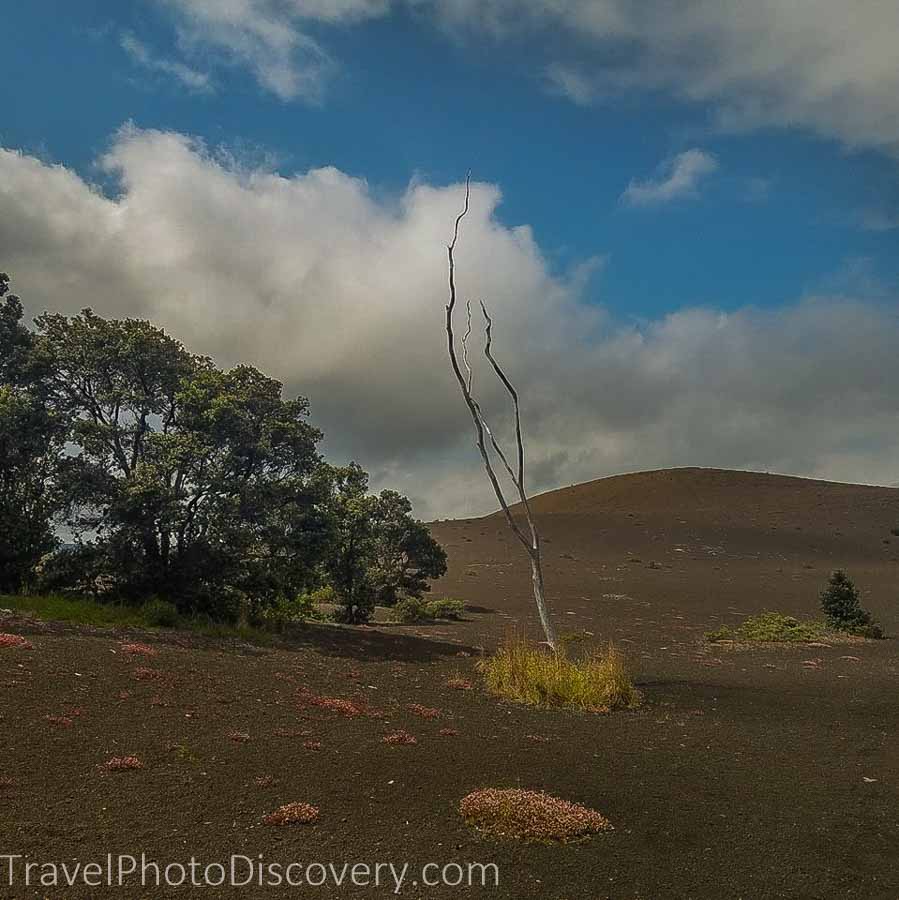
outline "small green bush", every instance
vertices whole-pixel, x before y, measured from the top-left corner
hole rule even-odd
[[[409,597],[400,599],[393,609],[392,613],[395,621],[405,624],[413,624],[433,620],[427,614],[425,601],[419,598]]]
[[[437,598],[430,600],[413,597],[406,597],[397,602],[393,609],[393,616],[396,621],[406,624],[410,624],[430,622],[439,619],[461,619],[464,612],[464,601],[448,598]]]
[[[801,621],[791,616],[776,612],[765,612],[758,616],[748,618],[737,627],[724,626],[706,634],[706,639],[711,642],[730,640],[750,642],[801,642],[818,641],[826,636],[826,628],[823,623],[812,621]]]
[[[462,618],[465,608],[464,601],[450,598],[437,598],[425,601],[425,605],[427,613],[431,618],[438,619],[447,619],[458,620]]]
[[[179,616],[177,608],[173,603],[160,598],[151,598],[142,606],[142,615],[147,624],[152,627],[163,627],[168,628],[175,627],[179,621]]]

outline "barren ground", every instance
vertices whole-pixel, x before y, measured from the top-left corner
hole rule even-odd
[[[496,862],[502,871],[500,889],[403,888],[405,897],[688,898],[899,898],[899,548],[899,491],[721,471],[688,469],[621,476],[542,496],[534,504],[546,537],[547,585],[560,629],[585,636],[578,646],[612,640],[626,651],[646,702],[640,711],[601,716],[529,709],[499,702],[480,691],[473,663],[512,627],[533,628],[528,570],[501,517],[433,524],[450,555],[450,572],[434,592],[462,598],[474,608],[465,622],[361,629],[310,627],[290,647],[255,648],[176,635],[100,634],[6,618],[0,629],[27,635],[34,649],[0,648],[0,776],[13,782],[0,790],[0,851],[39,860],[72,861],[143,851],[159,860],[223,860],[233,853],[286,861]],[[876,642],[743,648],[703,644],[702,632],[768,608],[815,617],[818,591],[837,565],[847,568],[891,638]],[[474,834],[456,814],[461,796],[483,786],[539,788],[597,809],[612,821],[615,831],[567,846],[522,846]],[[9,889],[0,882],[0,897],[176,896],[189,891]],[[265,813],[296,799],[322,810],[315,825],[278,829],[260,824]],[[242,889],[231,896],[389,896],[390,890]],[[358,699],[368,712],[351,719],[317,704],[317,696]],[[97,768],[111,757],[131,754],[144,761],[141,770],[104,774]],[[386,746],[380,738],[401,727],[418,738],[415,746]],[[156,657],[131,657],[121,645],[136,638],[154,645]],[[444,682],[456,673],[476,682],[473,691],[450,690]],[[440,718],[426,719],[407,709],[411,703],[440,709]]]

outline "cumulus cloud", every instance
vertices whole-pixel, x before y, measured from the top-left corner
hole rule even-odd
[[[626,205],[636,207],[656,206],[682,198],[696,195],[700,181],[718,169],[718,163],[714,156],[699,149],[694,148],[681,153],[661,165],[658,178],[641,181],[633,179],[620,197],[621,202]]]
[[[124,128],[100,162],[117,189],[106,195],[69,170],[8,149],[0,152],[0,269],[9,271],[31,314],[46,308],[72,313],[89,304],[102,315],[148,317],[223,365],[247,361],[284,381],[289,392],[310,396],[314,421],[326,430],[326,451],[335,459],[357,458],[372,472],[375,486],[395,486],[415,499],[420,516],[486,513],[493,507],[474,448],[467,415],[446,363],[443,324],[446,295],[445,244],[462,199],[462,186],[414,183],[397,197],[371,191],[365,182],[331,167],[287,175],[247,165],[181,134]],[[475,183],[457,254],[461,296],[488,300],[496,321],[495,349],[522,391],[533,489],[545,489],[623,470],[689,464],[760,468],[848,480],[895,481],[899,437],[899,363],[897,306],[839,296],[806,298],[780,311],[687,309],[646,324],[622,326],[581,300],[584,266],[564,277],[552,272],[527,226],[506,227],[494,215],[502,197],[496,185]],[[505,396],[482,366],[476,377],[491,421],[502,431],[509,426]]]
[[[173,77],[191,90],[203,93],[211,92],[213,86],[209,75],[191,68],[180,62],[159,57],[155,55],[139,40],[133,34],[125,32],[119,40],[122,47],[135,63],[148,70],[164,74]]]

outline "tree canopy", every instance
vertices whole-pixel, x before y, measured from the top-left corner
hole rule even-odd
[[[47,585],[135,603],[157,595],[174,602],[182,613],[232,618],[328,583],[334,589],[349,621],[365,621],[375,602],[393,604],[402,595],[420,595],[445,569],[445,555],[422,523],[414,519],[409,500],[390,490],[371,496],[366,473],[358,465],[330,466],[317,449],[323,434],[310,423],[306,398],[285,399],[281,384],[248,364],[223,371],[207,357],[195,355],[158,327],[140,319],[106,320],[88,309],[72,317],[49,313],[36,317],[34,332],[24,327],[19,299],[7,294],[0,321],[3,365],[0,389],[0,477],[4,486],[2,520],[4,591],[22,586],[54,542],[53,521],[66,525],[76,543],[38,566]],[[27,548],[12,540],[26,519],[33,525]]]

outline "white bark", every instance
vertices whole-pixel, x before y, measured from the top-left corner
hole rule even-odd
[[[467,328],[461,340],[464,376],[457,359],[453,320],[457,300],[454,253],[462,220],[468,212],[470,200],[470,173],[466,182],[464,208],[455,221],[452,243],[448,244],[449,300],[446,306],[446,329],[450,362],[475,427],[477,446],[482,458],[492,488],[511,529],[526,551],[531,563],[533,591],[536,605],[546,641],[553,650],[557,650],[557,640],[554,627],[546,604],[539,533],[532,515],[525,488],[525,453],[521,427],[519,398],[516,390],[492,353],[492,320],[483,301],[480,304],[485,323],[485,340],[484,353],[495,373],[511,397],[514,414],[516,442],[516,463],[514,469],[489,426],[478,402],[472,394],[473,373],[468,356],[468,340],[471,334],[471,302],[466,302]],[[495,472],[485,438],[501,461],[516,489],[527,522],[527,533],[520,527],[511,512],[500,482]]]

